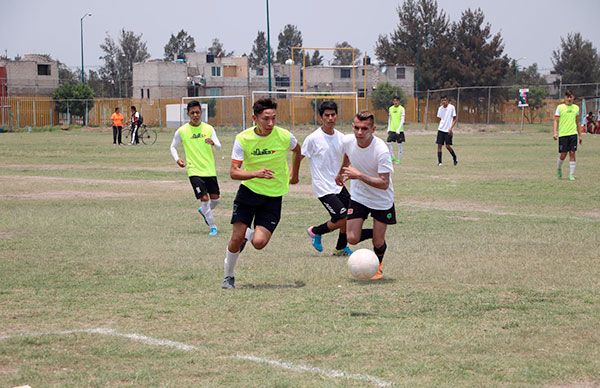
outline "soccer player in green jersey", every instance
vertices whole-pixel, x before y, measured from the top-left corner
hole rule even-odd
[[[403,144],[405,141],[404,127],[405,117],[405,108],[400,104],[400,100],[398,96],[394,96],[392,100],[393,105],[388,108],[388,127],[387,131],[388,135],[386,142],[390,153],[392,162],[396,164],[400,164],[403,156]],[[397,142],[397,158],[394,157],[393,148],[393,143]]]
[[[248,240],[258,250],[263,249],[268,243],[281,218],[282,197],[289,191],[289,184],[298,182],[297,174],[301,148],[296,138],[288,131],[275,125],[277,103],[266,97],[255,102],[253,106],[253,119],[256,125],[243,131],[236,136],[233,147],[230,174],[231,179],[242,181],[234,200],[231,222],[232,232],[226,251],[222,288],[227,289],[235,288],[234,268],[241,252]],[[288,169],[287,154],[288,149],[294,153],[291,177]]]
[[[575,180],[576,156],[577,146],[582,144],[581,129],[578,123],[579,107],[573,103],[575,98],[574,94],[569,89],[565,93],[564,103],[557,106],[554,117],[553,130],[553,136],[554,140],[558,140],[559,152],[559,157],[557,161],[557,178],[562,179],[562,166],[567,154],[569,154],[569,175],[568,179],[572,181]]]
[[[216,167],[212,147],[222,147],[213,127],[207,123],[201,122],[201,104],[194,99],[187,104],[187,112],[191,120],[182,126],[175,132],[170,148],[171,155],[180,168],[187,167],[187,173],[196,197],[200,202],[198,211],[210,229],[209,236],[215,236],[219,233],[214,221],[213,210],[219,203],[220,192],[216,174]],[[186,160],[181,159],[177,152],[177,146],[183,142]]]

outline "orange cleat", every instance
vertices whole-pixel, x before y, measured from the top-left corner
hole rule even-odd
[[[371,278],[371,280],[379,280],[383,279],[383,263],[380,263],[379,266],[378,270]]]

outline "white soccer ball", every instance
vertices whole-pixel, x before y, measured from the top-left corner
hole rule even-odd
[[[357,250],[351,254],[348,260],[348,266],[349,270],[353,277],[363,280],[370,279],[377,272],[379,265],[379,261],[375,253],[368,249],[364,249]]]

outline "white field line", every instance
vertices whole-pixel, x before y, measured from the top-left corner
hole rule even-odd
[[[121,333],[109,328],[91,328],[89,329],[84,329],[49,332],[34,332],[11,335],[0,336],[0,340],[8,340],[13,338],[26,337],[33,337],[76,334],[78,333],[97,334],[125,338],[132,341],[154,346],[169,347],[184,351],[192,351],[200,349],[196,346],[170,340],[154,338],[134,333]],[[367,382],[379,387],[385,387],[392,386],[392,383],[380,379],[376,377],[364,374],[354,374],[336,370],[329,370],[307,365],[297,364],[250,355],[236,355],[227,357],[227,358],[265,364],[278,368],[285,369],[300,373],[307,372],[334,379],[341,378]]]

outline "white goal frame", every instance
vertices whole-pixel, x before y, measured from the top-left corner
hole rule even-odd
[[[246,96],[242,95],[232,95],[228,96],[207,96],[185,97],[181,97],[181,105],[186,106],[189,101],[196,100],[202,103],[205,101],[213,99],[241,99],[241,106],[242,108],[240,113],[242,120],[242,130],[246,128]],[[180,113],[180,127],[187,120],[183,117],[183,113]]]
[[[336,97],[344,99],[355,99],[355,109],[357,114],[359,107],[358,96],[358,92],[325,92],[327,91],[319,92],[302,92],[280,91],[252,91],[252,106],[256,100],[255,96],[259,94],[262,95],[273,95],[300,96],[304,96],[308,98],[314,99],[318,98],[321,99],[334,98]]]

